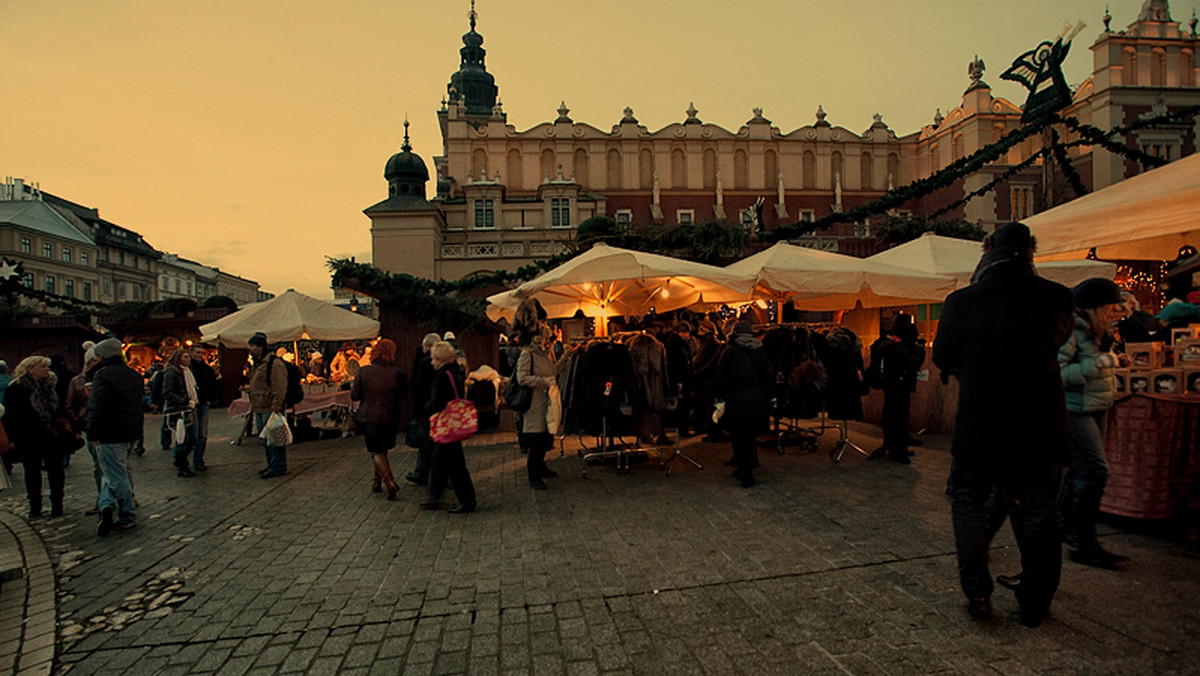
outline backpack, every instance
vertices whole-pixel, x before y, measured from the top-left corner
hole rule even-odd
[[[154,410],[160,410],[163,404],[163,394],[162,389],[163,373],[163,369],[158,369],[151,377],[149,381],[150,399],[151,405]]]
[[[284,400],[284,408],[288,409],[292,408],[304,398],[304,393],[302,385],[302,376],[299,367],[290,362],[283,361],[287,374],[287,387]],[[270,384],[271,368],[269,368],[267,374],[267,379],[268,387]],[[271,356],[272,361],[278,357]]]

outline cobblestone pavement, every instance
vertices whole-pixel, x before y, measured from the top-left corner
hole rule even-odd
[[[653,462],[635,463],[629,474],[594,465],[583,479],[571,444],[565,457],[552,452],[549,465],[560,473],[547,492],[530,491],[512,435],[480,435],[466,449],[481,507],[468,516],[419,510],[424,491],[406,484],[395,503],[369,491],[371,469],[360,438],[306,442],[290,447],[287,478],[259,480],[264,455],[256,445],[231,446],[237,426],[218,411],[209,452],[211,470],[193,479],[176,478],[167,453],[155,449],[134,460],[141,521],[137,529],[100,539],[85,512],[94,496],[89,458],[78,453],[68,471],[67,518],[33,520],[56,569],[58,621],[56,671],[73,673],[618,674],[1195,673],[1200,659],[1200,560],[1196,545],[1173,536],[1105,526],[1105,545],[1132,557],[1125,572],[1108,572],[1067,563],[1052,618],[1036,631],[1018,625],[1012,594],[998,588],[993,621],[970,621],[958,588],[945,484],[949,461],[945,438],[928,438],[909,467],[850,454],[837,466],[827,456],[837,434],[826,434],[816,454],[763,447],[757,486],[745,491],[728,475],[728,446],[688,439],[685,448],[705,465],[703,471],[679,462],[669,477]],[[1007,530],[995,543],[993,573],[1016,571],[1018,557]],[[867,449],[878,445],[877,427],[852,424],[852,437]],[[0,509],[24,515],[20,488],[0,494]],[[414,455],[405,449],[391,458],[398,476],[408,470]],[[147,418],[147,440],[156,439],[157,418]]]

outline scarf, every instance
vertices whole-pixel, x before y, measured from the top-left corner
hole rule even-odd
[[[57,377],[52,371],[45,379],[38,381],[29,374],[23,375],[19,382],[31,391],[30,403],[32,407],[37,414],[42,423],[50,423],[58,409],[59,399],[56,391]]]

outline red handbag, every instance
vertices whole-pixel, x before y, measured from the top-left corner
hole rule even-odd
[[[430,437],[436,443],[451,443],[463,440],[475,434],[478,429],[478,417],[476,407],[471,401],[460,398],[452,374],[446,373],[450,379],[455,398],[448,403],[443,410],[430,416]]]

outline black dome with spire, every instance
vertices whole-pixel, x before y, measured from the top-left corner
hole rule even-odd
[[[410,195],[425,198],[425,184],[429,179],[429,173],[423,160],[412,151],[408,132],[409,122],[405,120],[405,128],[404,141],[400,152],[391,156],[385,165],[384,176],[389,183],[389,196],[403,196]]]

